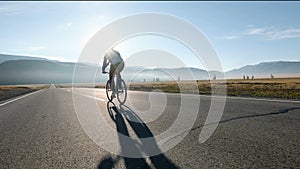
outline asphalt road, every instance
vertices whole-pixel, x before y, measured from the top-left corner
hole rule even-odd
[[[0,103],[0,169],[13,168],[121,168],[230,168],[300,168],[300,102],[266,100],[262,99],[228,98],[222,118],[218,127],[211,137],[205,143],[199,144],[199,135],[203,126],[210,104],[210,97],[204,96],[190,96],[199,97],[201,101],[197,119],[192,129],[182,141],[173,148],[159,155],[142,158],[128,158],[115,155],[98,146],[86,133],[79,122],[74,108],[71,89],[57,89],[53,85],[49,88],[28,95],[6,101]],[[113,128],[120,133],[132,137],[136,140],[140,138],[159,134],[169,128],[177,117],[180,104],[180,94],[166,94],[167,103],[162,114],[154,121],[140,125],[130,121],[130,114],[137,115],[139,111],[147,111],[151,106],[147,92],[129,92],[131,105],[127,105],[129,111],[125,115],[121,107],[107,106],[107,100],[103,90],[97,88],[96,93],[99,109]],[[91,89],[82,89],[81,96],[83,100],[93,98],[90,94]],[[115,122],[109,117],[108,110],[116,112]],[[120,138],[119,147],[126,149]],[[160,108],[156,106],[148,112]],[[100,123],[99,128],[103,127]]]

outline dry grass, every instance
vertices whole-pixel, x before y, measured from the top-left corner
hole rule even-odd
[[[232,96],[258,97],[278,98],[289,99],[300,99],[300,78],[278,78],[276,79],[265,79],[245,80],[241,80],[233,79],[235,80],[217,81],[208,81],[210,80],[202,81],[197,81],[197,83],[189,81],[183,81],[178,83],[174,82],[157,82],[135,83],[130,83],[129,89],[133,90],[148,91],[157,90],[161,90],[165,92],[184,93],[193,93],[208,94],[212,94],[212,88],[215,94],[222,94],[223,90],[221,89],[227,89],[227,95]]]
[[[14,97],[31,92],[39,90],[45,88],[49,87],[49,85],[17,85],[13,86],[0,86],[0,101],[8,99]]]
[[[268,79],[246,80],[247,81],[239,80],[231,80],[227,81],[227,89],[228,95],[239,96],[243,96],[264,97],[278,98],[291,99],[300,99],[300,78],[280,78],[276,79]]]
[[[214,81],[204,80],[200,80],[196,82],[190,81],[182,81],[178,83],[173,81],[165,82],[136,82],[127,84],[130,90],[143,91],[153,91],[157,90],[165,92],[176,93],[195,93],[211,95],[212,91],[216,94],[224,94],[224,88],[227,92],[227,96],[232,96],[255,97],[279,98],[284,99],[295,99],[300,100],[300,77],[296,77],[294,78],[276,78],[272,79],[268,78],[264,79],[256,79],[252,80],[232,79],[226,80],[226,82],[218,80]],[[103,83],[96,86],[96,88],[105,88],[105,84]],[[70,87],[73,85],[67,84],[69,85],[55,85],[58,87]],[[93,87],[90,85],[82,85],[82,84],[77,87]]]
[[[46,85],[15,85],[13,86],[0,86],[0,90],[9,90],[24,89],[28,89],[37,90],[42,89],[48,86]]]

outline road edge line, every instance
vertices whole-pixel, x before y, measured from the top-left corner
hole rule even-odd
[[[34,92],[31,92],[29,93],[16,98],[8,101],[0,104],[0,108],[1,107],[8,104],[16,101],[31,95],[35,94],[44,90],[46,89],[42,89]]]

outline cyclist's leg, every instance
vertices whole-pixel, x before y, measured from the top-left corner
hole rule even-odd
[[[110,68],[109,80],[110,80],[111,89],[113,92],[114,94],[115,92],[115,83],[114,79],[115,75],[115,66],[113,65],[111,65]]]
[[[116,73],[117,81],[116,80],[116,85],[118,90],[121,88],[120,83],[121,78],[121,74],[120,73]]]
[[[121,72],[124,68],[124,62],[123,62],[119,64],[118,63],[117,69],[116,67],[115,73],[117,77],[117,83],[116,83],[118,86],[118,88],[121,88],[120,80],[122,79],[121,74]]]

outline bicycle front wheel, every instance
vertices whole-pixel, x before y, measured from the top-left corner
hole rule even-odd
[[[111,87],[109,80],[108,80],[106,84],[106,94],[109,101],[112,101],[112,97],[110,96],[112,96],[112,92]]]
[[[127,96],[127,87],[125,82],[122,78],[119,82],[120,83],[118,89],[117,94],[117,98],[120,103],[120,104],[124,104],[126,102]]]

